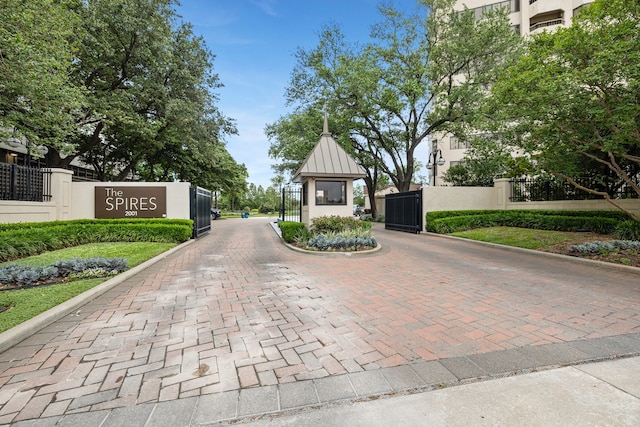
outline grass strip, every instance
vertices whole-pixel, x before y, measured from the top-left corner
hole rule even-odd
[[[573,232],[564,232],[522,228],[514,227],[489,227],[451,233],[452,236],[516,247],[537,250],[554,246],[558,244],[571,241],[575,239],[577,233]]]
[[[0,312],[0,332],[3,332],[52,308],[106,281],[112,277],[96,278],[25,289],[0,291],[0,307],[9,307],[4,311]],[[107,243],[94,243],[53,251],[14,261],[14,262],[22,265],[41,266],[49,265],[60,259],[99,257],[122,257],[126,259],[130,268],[139,264],[176,246],[174,243],[136,242],[109,242]]]

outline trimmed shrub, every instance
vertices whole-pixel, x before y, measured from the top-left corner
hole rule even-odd
[[[21,257],[36,255],[43,252],[95,242],[131,242],[138,241],[178,243],[191,239],[193,227],[193,220],[143,219],[112,219],[104,220],[78,220],[37,223],[2,224],[0,228],[0,262]]]
[[[527,210],[514,210],[512,211],[453,211],[431,212],[426,215],[427,231],[444,234],[473,229],[497,226],[507,226],[558,231],[589,231],[601,234],[612,234],[622,219],[627,217],[623,213],[616,211],[549,211]]]
[[[299,222],[287,221],[282,221],[278,223],[278,224],[282,234],[283,239],[288,243],[292,243],[295,239],[297,234],[307,230],[305,224]]]
[[[370,230],[372,225],[368,222],[364,222],[353,217],[344,217],[333,215],[331,216],[326,216],[313,218],[311,221],[311,230],[314,234],[337,233],[344,231],[358,229]]]

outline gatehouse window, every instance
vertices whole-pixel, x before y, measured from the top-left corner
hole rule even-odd
[[[318,180],[316,183],[316,205],[347,205],[346,190],[346,181],[330,181]]]

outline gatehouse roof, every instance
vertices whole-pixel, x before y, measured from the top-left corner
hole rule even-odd
[[[323,130],[319,140],[309,155],[295,174],[294,173],[293,182],[301,182],[306,178],[328,178],[332,177],[339,178],[347,178],[356,179],[365,177],[366,173],[364,169],[354,161],[352,157],[336,142],[329,131],[328,125],[327,115],[325,111]]]

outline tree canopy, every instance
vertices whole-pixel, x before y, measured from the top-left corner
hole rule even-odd
[[[297,114],[313,109],[321,111],[325,104],[331,115],[337,116],[344,125],[345,138],[340,141],[371,174],[367,183],[370,194],[374,194],[378,173],[385,173],[400,191],[408,190],[416,171],[415,149],[432,134],[441,131],[458,132],[462,127],[471,126],[478,116],[477,107],[494,79],[495,69],[506,63],[521,41],[510,28],[506,11],[494,11],[488,19],[475,20],[472,13],[453,11],[454,0],[423,0],[414,14],[405,15],[389,6],[380,7],[382,22],[372,28],[370,41],[364,45],[347,43],[339,26],[329,23],[320,30],[318,46],[308,50],[299,49],[296,54],[297,61],[286,94],[289,104],[295,106]],[[278,146],[291,135],[271,134],[272,147]],[[302,160],[298,157],[286,157],[292,163]],[[290,121],[290,116],[281,119],[280,123]],[[302,132],[295,138],[305,138]],[[280,150],[282,156],[290,155]]]
[[[216,90],[223,85],[213,70],[214,57],[201,38],[194,35],[190,24],[181,22],[175,10],[176,0],[132,0],[125,2],[109,0],[23,2],[12,0],[2,0],[3,47],[1,52],[2,92],[0,99],[0,126],[47,147],[46,164],[52,167],[67,167],[76,158],[94,167],[101,179],[121,180],[139,177],[148,180],[183,180],[214,189],[221,189],[246,179],[246,168],[236,163],[226,150],[223,138],[237,132],[234,120],[225,116],[216,106]]]
[[[640,196],[639,176],[640,170],[640,33],[640,3],[622,0],[596,0],[575,16],[571,27],[558,29],[552,33],[542,33],[534,36],[526,53],[519,62],[508,69],[494,87],[494,102],[491,106],[498,129],[511,145],[529,155],[540,169],[564,178],[578,188],[601,196],[622,210],[612,195],[622,189]]]
[[[27,2],[20,0],[0,0],[0,137],[16,136],[26,138],[35,145],[43,145],[62,150],[67,149],[65,138],[73,128],[73,121],[70,112],[79,108],[83,100],[82,90],[70,83],[69,73],[77,46],[76,39],[79,21],[78,17],[72,9],[73,1],[57,1]]]

